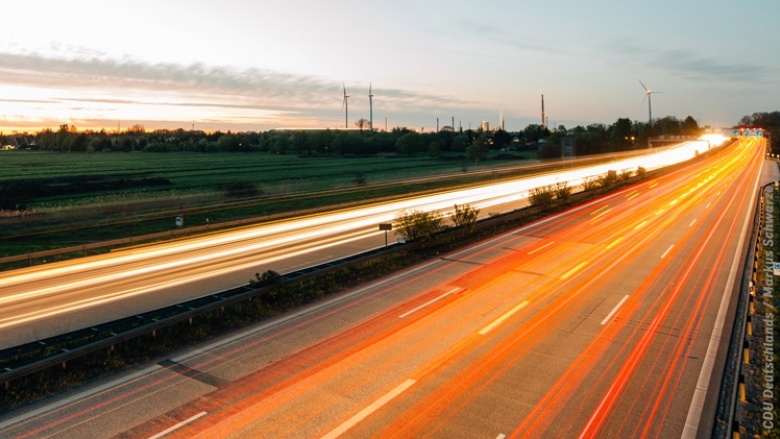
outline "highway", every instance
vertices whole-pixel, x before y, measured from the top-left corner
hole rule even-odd
[[[777,167],[765,167],[763,141],[746,139],[711,158],[543,220],[240,332],[181,352],[0,418],[0,437],[175,437],[230,438],[505,437],[709,437],[724,346],[728,339],[729,309],[759,181],[778,178]]]
[[[651,156],[630,156],[609,163],[491,184],[469,189],[452,191],[231,230],[158,244],[128,249],[101,255],[0,273],[0,349],[37,340],[178,303],[207,294],[247,284],[255,273],[271,269],[282,273],[318,264],[384,245],[384,234],[378,231],[378,224],[390,222],[403,210],[428,210],[452,211],[455,204],[470,204],[487,214],[496,206],[523,202],[532,188],[562,182],[575,186],[589,176],[600,175],[610,170],[636,170],[639,165],[649,170],[692,157],[708,148],[707,142],[697,141],[659,150]]]

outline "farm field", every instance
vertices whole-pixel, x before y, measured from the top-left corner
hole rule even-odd
[[[174,226],[174,216],[186,216],[185,226],[219,223],[399,195],[496,178],[495,174],[477,172],[483,169],[512,174],[521,171],[515,168],[529,163],[520,153],[486,161],[479,165],[464,165],[460,159],[436,160],[427,157],[383,156],[353,158],[331,157],[305,157],[259,153],[98,153],[92,154],[21,152],[0,153],[0,191],[4,208],[0,214],[0,257],[169,230]]]

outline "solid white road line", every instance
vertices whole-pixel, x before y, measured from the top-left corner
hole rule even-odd
[[[698,430],[707,393],[709,389],[709,383],[715,363],[715,359],[725,324],[726,316],[739,265],[744,262],[740,259],[750,223],[748,219],[752,217],[750,213],[756,204],[756,198],[764,162],[762,161],[753,186],[753,190],[744,220],[731,270],[721,300],[713,329],[689,410],[681,438],[686,439],[695,438]]]

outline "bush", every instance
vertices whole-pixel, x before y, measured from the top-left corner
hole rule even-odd
[[[571,187],[569,187],[567,182],[559,182],[554,186],[553,190],[555,194],[555,197],[563,202],[568,202],[572,191]]]
[[[530,191],[529,201],[532,206],[538,207],[544,210],[549,209],[553,205],[554,195],[555,197],[554,189],[550,186],[544,186],[535,188]]]
[[[429,241],[434,234],[440,232],[443,228],[442,223],[443,219],[440,213],[436,212],[427,212],[419,210],[408,211],[406,210],[397,215],[396,220],[397,226],[396,228],[403,237],[409,241]]]
[[[583,190],[588,191],[596,189],[599,187],[599,179],[596,177],[586,177],[583,182]]]
[[[609,170],[605,175],[601,176],[598,180],[598,186],[603,189],[608,189],[612,187],[617,183],[618,179],[617,172],[613,170]]]
[[[454,212],[451,218],[456,227],[466,227],[470,232],[474,230],[478,217],[479,209],[476,209],[469,205],[462,205],[454,204]]]

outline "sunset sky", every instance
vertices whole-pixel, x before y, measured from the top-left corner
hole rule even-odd
[[[780,110],[780,4],[774,0],[659,0],[651,2],[554,0],[550,1],[451,0],[335,1],[203,0],[65,1],[5,0],[0,38],[0,131],[32,130],[72,123],[81,129],[117,129],[141,123],[146,129],[173,128],[238,131],[296,127],[343,127],[342,83],[351,96],[348,102],[350,127],[360,118],[369,119],[369,84],[374,88],[373,112],[375,128],[402,126],[428,130],[451,124],[476,127],[484,120],[495,126],[503,115],[507,130],[519,130],[531,123],[540,123],[540,94],[544,94],[549,124],[571,126],[613,122],[621,117],[644,121],[649,117],[640,81],[659,94],[652,95],[653,116],[695,117],[701,125],[730,126],[752,112]]]

